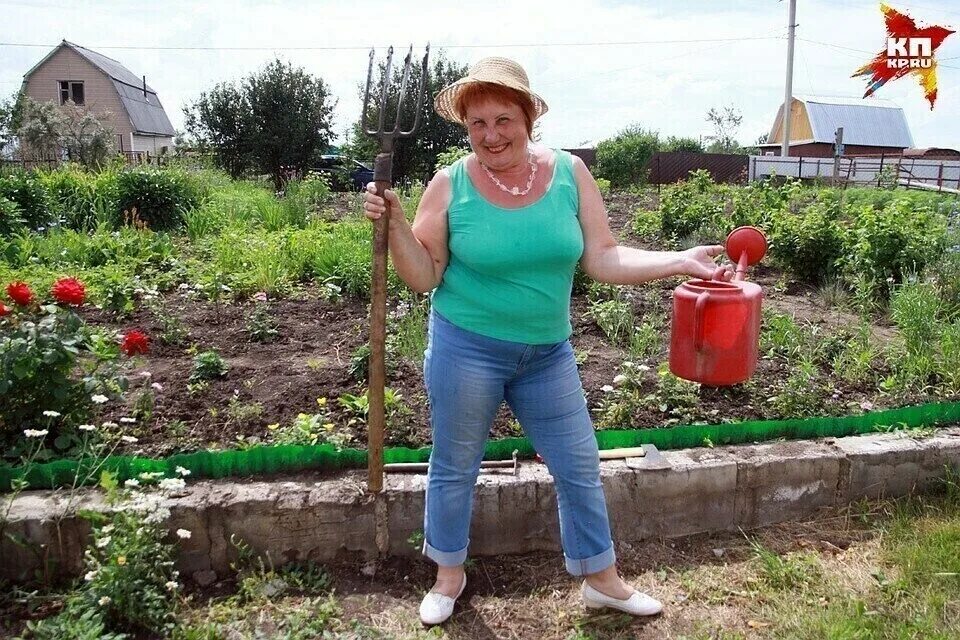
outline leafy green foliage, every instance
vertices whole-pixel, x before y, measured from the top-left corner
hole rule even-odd
[[[435,164],[435,170],[438,171],[452,165],[458,160],[467,156],[473,151],[468,147],[453,146],[438,154]]]
[[[835,220],[834,214],[821,204],[814,204],[797,214],[782,210],[773,217],[770,230],[771,255],[780,264],[801,280],[810,284],[817,284],[832,277],[836,271],[836,265],[844,253],[843,233]]]
[[[467,65],[448,59],[443,51],[432,52],[425,85],[426,98],[421,102],[420,125],[415,139],[399,141],[394,152],[393,165],[393,184],[402,184],[418,181],[426,182],[437,168],[441,154],[451,160],[451,148],[469,149],[469,144],[465,129],[462,125],[444,120],[434,111],[431,97],[436,95],[440,89],[467,75]],[[347,155],[363,162],[372,162],[378,151],[378,144],[376,140],[365,135],[359,121],[353,126],[343,152]],[[401,126],[407,128],[414,122],[416,101],[409,98],[419,84],[422,71],[416,59],[412,64],[408,87],[409,94],[405,100],[400,120]],[[395,58],[385,122],[392,126],[396,119],[396,106],[402,78],[403,64]],[[374,79],[370,99],[374,107],[368,111],[368,123],[375,122],[379,115],[379,107],[381,94],[379,81],[384,70],[382,61],[374,71]],[[365,86],[360,85],[358,98],[362,100]]]
[[[722,219],[724,212],[723,200],[716,195],[711,175],[705,170],[691,171],[688,180],[667,188],[662,196],[660,210],[661,230],[664,236],[677,239],[689,236],[704,228],[715,228],[723,226]]]
[[[0,197],[16,205],[20,217],[30,230],[36,230],[47,226],[54,220],[50,201],[47,193],[41,181],[33,174],[17,170],[8,174],[0,176]],[[11,229],[15,229],[19,225],[11,224]]]
[[[646,178],[646,165],[659,147],[659,138],[657,132],[646,130],[637,124],[624,129],[612,138],[600,142],[597,146],[597,162],[594,172],[596,176],[610,181],[612,187],[619,188],[642,184]]]
[[[254,169],[273,176],[275,188],[279,189],[283,183],[284,167],[292,167],[302,174],[309,167],[312,159],[326,149],[332,137],[331,129],[334,103],[328,86],[323,80],[277,58],[238,83],[223,83],[202,94],[198,100],[185,108],[185,128],[203,145],[211,145],[220,166],[237,178]]]
[[[35,309],[20,310],[0,320],[3,331],[0,335],[0,433],[7,437],[19,433],[24,427],[47,428],[58,434],[61,426],[81,423],[90,415],[92,394],[116,395],[126,389],[127,382],[114,365],[120,355],[116,342],[88,328],[81,318],[71,310],[51,305]],[[43,412],[57,412],[57,416],[52,421]]]
[[[214,349],[199,353],[193,358],[193,370],[190,377],[191,381],[197,381],[210,380],[222,377],[227,373],[229,367],[220,355]]]
[[[148,228],[158,231],[165,231],[179,228],[182,224],[184,212],[190,210],[199,203],[201,195],[197,186],[186,174],[172,170],[162,170],[143,168],[135,168],[120,173],[117,177],[117,212],[124,214],[131,222],[135,210],[136,219],[145,223]]]

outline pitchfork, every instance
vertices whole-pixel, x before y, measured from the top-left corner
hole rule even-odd
[[[383,483],[383,449],[385,426],[384,388],[385,382],[386,284],[389,204],[384,195],[385,190],[391,187],[394,141],[412,137],[418,128],[423,101],[429,49],[428,43],[423,59],[419,86],[417,90],[414,122],[409,130],[400,130],[400,120],[411,69],[412,45],[405,59],[393,130],[386,130],[385,123],[391,76],[393,46],[389,48],[382,82],[377,127],[368,126],[367,118],[370,107],[370,93],[375,52],[371,48],[361,122],[361,126],[366,134],[378,139],[380,149],[375,161],[374,178],[377,194],[384,198],[387,209],[384,215],[374,221],[372,284],[371,288],[370,349],[368,392],[368,490],[372,493],[381,492]]]

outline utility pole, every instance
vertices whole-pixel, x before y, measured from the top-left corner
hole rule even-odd
[[[788,41],[785,89],[782,113],[782,129],[783,137],[781,147],[781,157],[789,156],[789,150],[792,98],[792,88],[793,66],[796,19],[796,0],[789,0]]]
[[[843,136],[843,126],[837,128],[835,135],[834,162],[833,171],[833,185],[836,186],[839,180],[839,169],[841,157],[844,153]]]

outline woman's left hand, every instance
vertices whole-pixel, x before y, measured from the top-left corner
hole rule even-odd
[[[680,252],[682,258],[681,273],[690,276],[707,280],[712,280],[728,281],[732,279],[734,274],[734,268],[732,264],[718,264],[714,262],[714,258],[724,253],[725,248],[721,245],[706,245],[691,248]]]

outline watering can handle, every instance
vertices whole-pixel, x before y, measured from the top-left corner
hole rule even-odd
[[[695,304],[694,325],[694,349],[698,352],[702,349],[704,338],[704,315],[706,302],[708,301],[709,295],[708,291],[703,291],[698,296]]]

